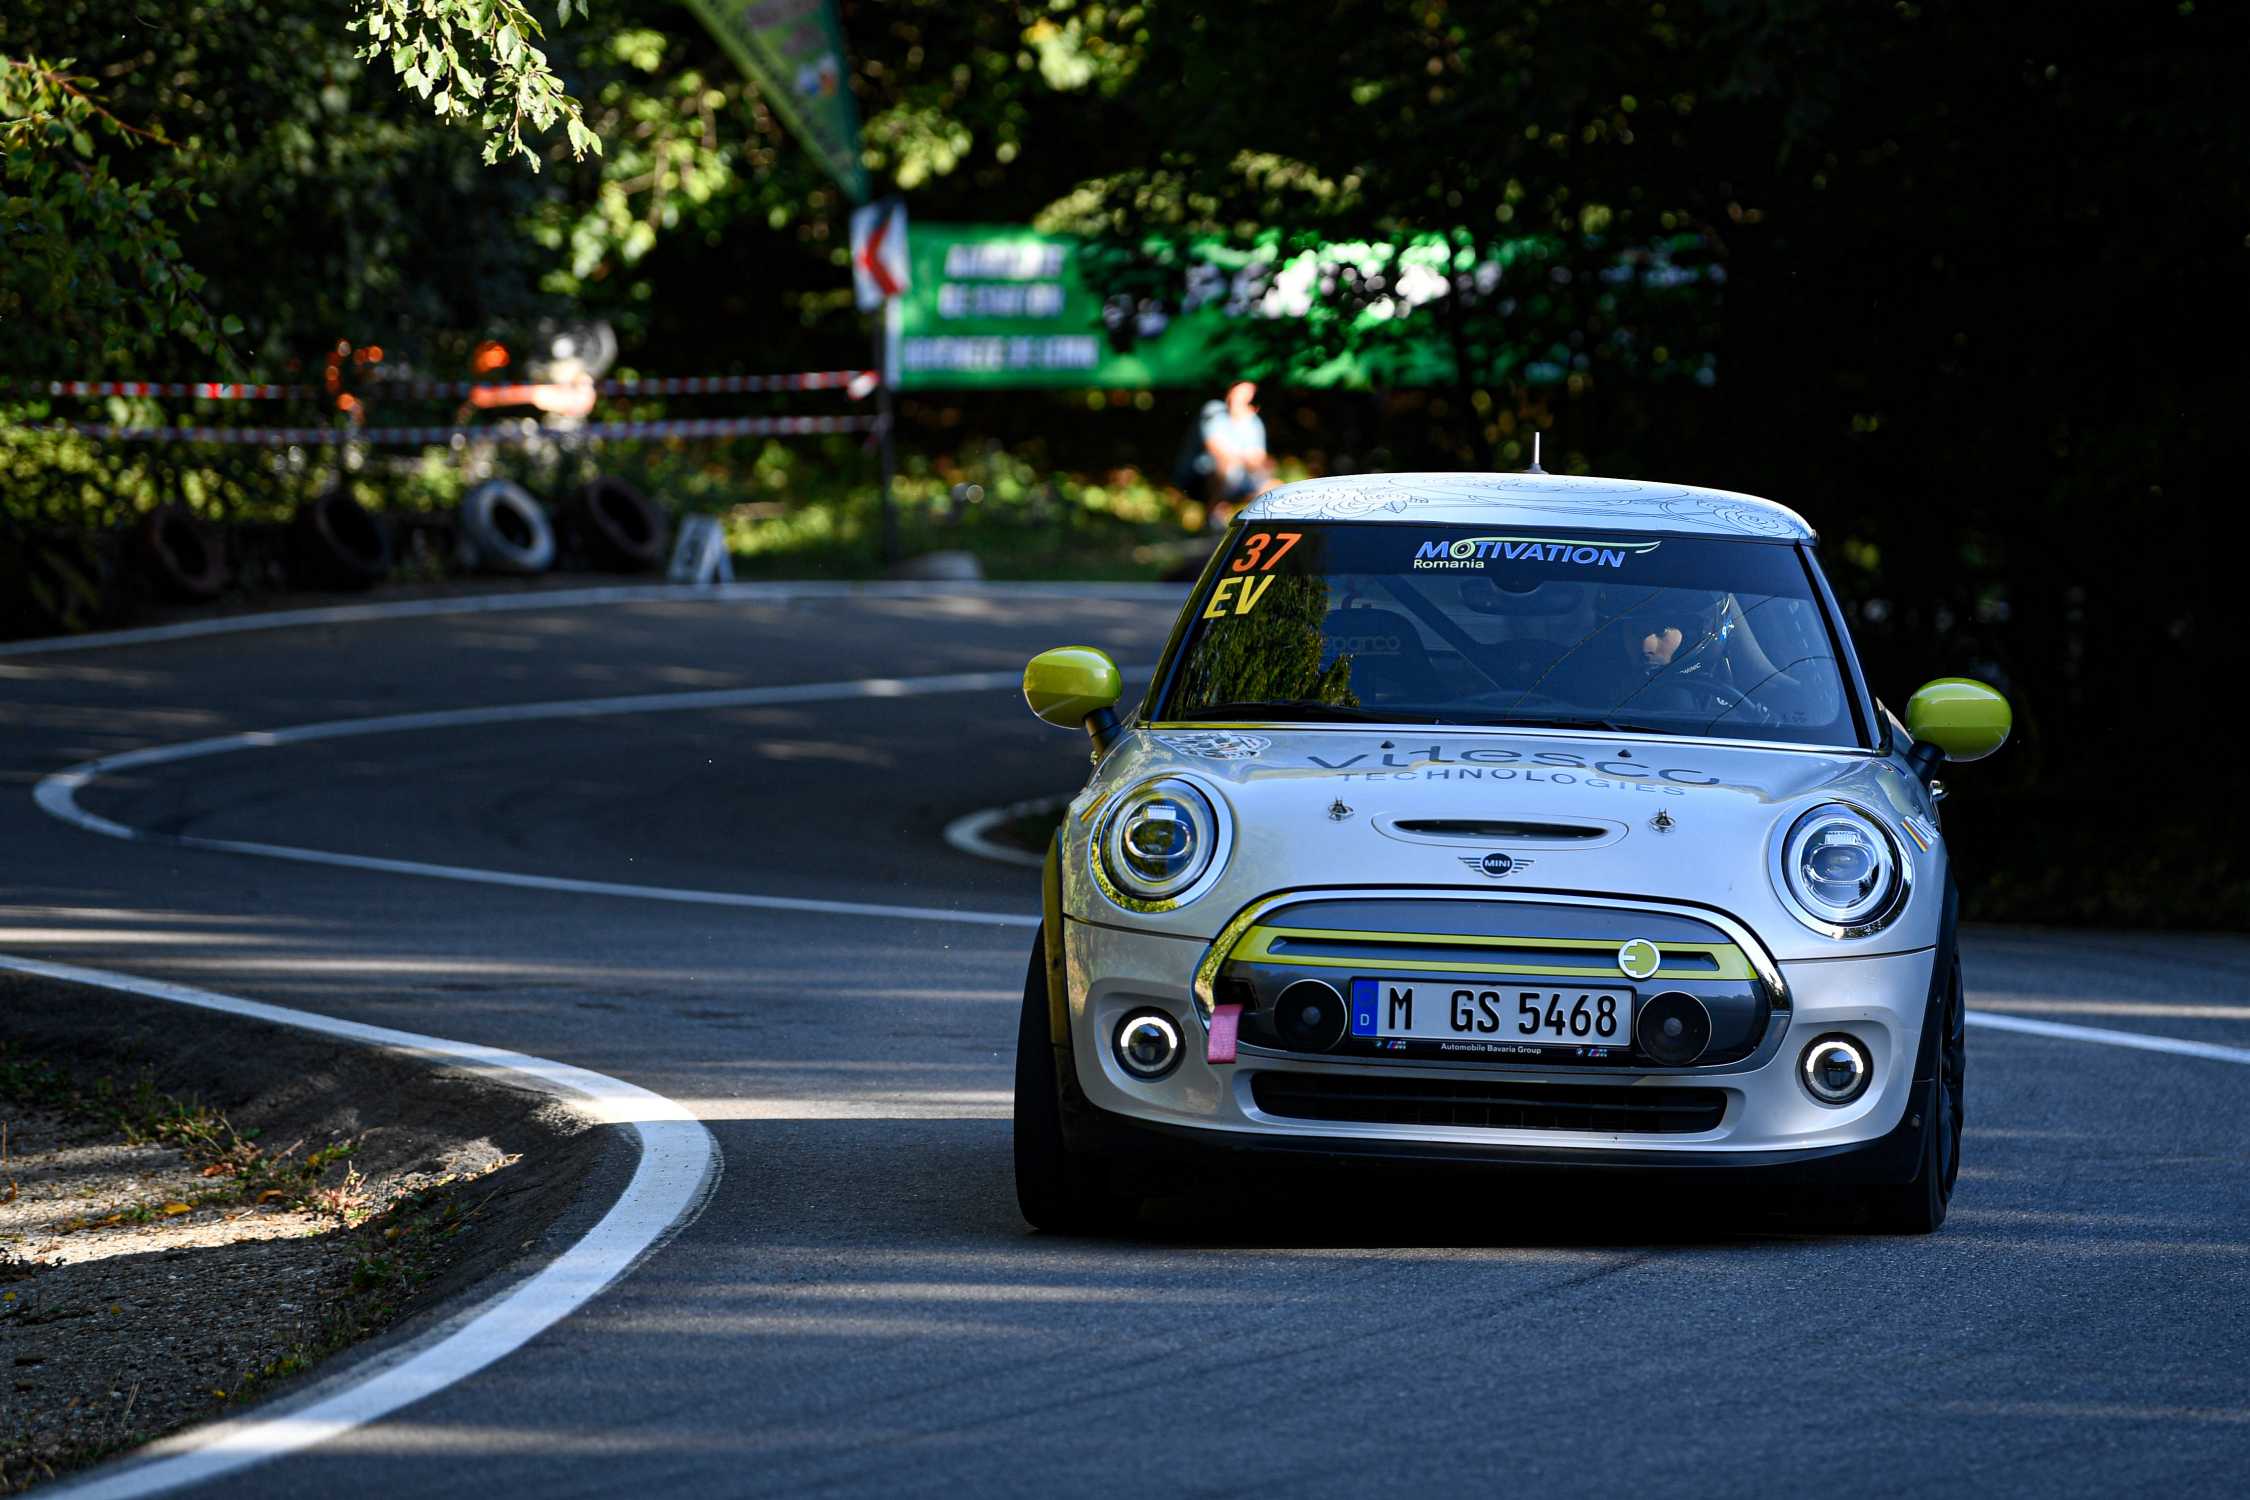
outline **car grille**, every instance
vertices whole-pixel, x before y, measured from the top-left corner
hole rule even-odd
[[[1640,1134],[1686,1134],[1715,1130],[1723,1117],[1726,1095],[1718,1089],[1554,1085],[1298,1072],[1259,1071],[1251,1080],[1253,1100],[1263,1113],[1283,1118],[1362,1123]]]

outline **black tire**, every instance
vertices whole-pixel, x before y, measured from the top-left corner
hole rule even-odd
[[[299,507],[294,523],[298,560],[312,582],[340,588],[367,588],[387,576],[392,564],[391,538],[382,521],[343,489],[332,489]]]
[[[115,614],[115,570],[104,535],[84,532],[33,532],[20,530],[0,518],[0,636],[42,635],[90,630]]]
[[[544,507],[521,486],[507,479],[491,479],[474,486],[463,498],[460,508],[460,530],[474,551],[479,565],[490,572],[516,576],[531,576],[544,573],[554,565],[557,550],[554,532]]]
[[[632,572],[650,571],[664,565],[669,541],[669,523],[663,511],[634,486],[621,479],[601,475],[580,488],[571,498],[569,511],[587,551],[597,565],[617,571]]]
[[[228,574],[224,544],[216,531],[200,522],[185,505],[174,503],[157,507],[143,516],[136,531],[141,558],[156,586],[167,598],[200,603],[215,598],[226,586]]]
[[[1050,1036],[1045,935],[1043,931],[1031,953],[1017,1042],[1013,1116],[1013,1151],[1017,1197],[1023,1217],[1036,1229],[1056,1234],[1079,1235],[1118,1229],[1129,1222],[1138,1204],[1114,1191],[1104,1164],[1073,1150],[1063,1134],[1054,1045]]]
[[[1920,1171],[1910,1183],[1881,1185],[1868,1196],[1868,1228],[1877,1233],[1912,1235],[1933,1233],[1944,1223],[1958,1176],[1965,1093],[1965,997],[1957,958],[1933,1022],[1938,1029],[1933,1075],[1916,1100],[1924,1120]]]

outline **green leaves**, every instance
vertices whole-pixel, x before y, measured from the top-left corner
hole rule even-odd
[[[440,118],[465,119],[471,114],[465,100],[506,101],[504,109],[483,111],[478,126],[488,134],[483,159],[490,166],[504,154],[519,157],[536,173],[542,160],[536,137],[561,124],[573,161],[601,153],[601,139],[584,123],[580,102],[566,91],[544,52],[527,39],[545,35],[536,18],[517,0],[352,0],[359,14],[349,25],[371,39],[360,55],[371,61],[386,54],[403,85],[429,101]],[[586,0],[556,0],[557,22],[588,14]]]
[[[135,182],[114,172],[107,148],[174,150],[163,134],[119,117],[96,99],[96,79],[70,74],[67,64],[28,56],[0,58],[0,225],[5,225],[6,253],[0,255],[0,362],[15,368],[87,368],[90,362],[138,361],[162,355],[183,341],[218,365],[233,367],[225,336],[197,297],[203,281],[185,259],[171,218],[193,219],[197,199],[187,179],[158,170]]]

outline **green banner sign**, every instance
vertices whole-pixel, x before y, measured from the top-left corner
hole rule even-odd
[[[849,78],[848,60],[833,0],[687,0],[690,7],[759,88],[762,96],[813,154],[855,204],[869,198],[868,180],[860,160],[859,124]]]
[[[1197,246],[1167,264],[1144,257],[1103,264],[1118,251],[1078,239],[1009,227],[917,223],[910,236],[911,289],[895,306],[892,357],[898,385],[903,389],[1204,387],[1239,376],[1283,379],[1301,385],[1423,385],[1452,379],[1452,362],[1432,316],[1417,309],[1446,292],[1445,246],[1331,245],[1286,255],[1268,247]],[[1348,264],[1361,273],[1388,274],[1392,295],[1354,312],[1340,312],[1319,295],[1321,278]]]
[[[1552,244],[1531,237],[1483,247],[1474,264],[1438,234],[1403,243],[1325,243],[1293,249],[1274,234],[1250,245],[1208,242],[1132,255],[1115,246],[1020,228],[914,223],[909,238],[910,288],[891,305],[889,366],[902,389],[1215,387],[1237,377],[1316,387],[1406,387],[1450,384],[1458,377],[1442,301],[1464,287],[1480,303],[1479,324],[1468,352],[1475,379],[1546,385],[1567,379],[1575,355],[1549,332],[1535,345],[1529,317],[1519,337],[1509,337],[1500,287],[1539,289],[1554,275]],[[1689,238],[1620,250],[1601,278],[1606,287],[1634,284],[1662,296],[1715,277]]]

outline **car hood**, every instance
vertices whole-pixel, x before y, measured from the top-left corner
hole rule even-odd
[[[1514,893],[1547,892],[1676,901],[1721,909],[1749,925],[1777,958],[1906,951],[1935,942],[1945,858],[1926,791],[1894,756],[1625,736],[1443,729],[1163,728],[1129,730],[1111,751],[1066,824],[1065,903],[1073,915],[1208,939],[1242,906],[1275,892],[1312,887],[1444,886]],[[1164,773],[1189,777],[1224,803],[1234,825],[1234,847],[1219,881],[1198,899],[1169,912],[1126,913],[1100,892],[1085,866],[1099,814],[1117,792]],[[1848,943],[1830,938],[1800,923],[1775,895],[1769,870],[1773,845],[1801,811],[1827,800],[1845,800],[1878,817],[1906,858],[1914,890],[1905,913],[1881,934]]]

